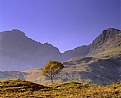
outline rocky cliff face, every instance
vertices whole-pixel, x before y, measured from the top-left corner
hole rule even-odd
[[[116,52],[114,53],[118,53],[115,51],[117,47],[118,48],[119,48],[120,51],[121,41],[121,31],[113,28],[109,28],[109,29],[103,31],[92,43],[92,44],[89,45],[89,52],[88,56],[97,56],[95,55],[100,56],[98,55],[103,56],[103,54],[106,54],[103,52],[108,52],[112,50],[113,50]]]

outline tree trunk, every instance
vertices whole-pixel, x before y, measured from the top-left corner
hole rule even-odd
[[[51,78],[51,84],[53,84],[53,78]]]
[[[52,71],[54,70],[51,70],[51,84],[53,84],[53,76],[54,78],[53,73]]]
[[[51,84],[53,84],[53,77],[51,77]]]

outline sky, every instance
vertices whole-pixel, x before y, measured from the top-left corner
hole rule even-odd
[[[121,29],[121,0],[0,0],[0,32],[14,29],[18,29],[22,31],[29,37],[39,42],[44,43],[48,42],[58,48],[62,52],[75,48],[82,45],[87,45],[91,43],[102,31],[108,28],[114,28]]]

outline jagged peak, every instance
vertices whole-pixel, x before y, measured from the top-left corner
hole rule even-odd
[[[94,43],[98,43],[103,42],[109,38],[113,37],[118,34],[121,33],[121,31],[117,29],[113,28],[109,28],[107,29],[102,31],[102,33],[92,42]]]
[[[19,32],[23,32],[17,29],[13,29],[10,31]]]
[[[108,36],[112,36],[118,33],[119,33],[120,30],[118,29],[113,28],[109,28],[106,30],[102,30],[104,31],[100,34],[104,36],[104,37]]]
[[[45,43],[43,44],[45,45],[54,47],[53,46],[53,45],[47,42]]]
[[[108,28],[107,31],[121,31],[119,29],[113,28]]]
[[[17,29],[11,29],[13,30],[8,31],[10,30],[6,31],[3,31],[2,34],[5,35],[16,35],[21,36],[25,36],[25,33],[24,32]]]

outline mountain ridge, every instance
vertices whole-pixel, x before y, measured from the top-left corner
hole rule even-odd
[[[0,59],[1,65],[1,69],[4,70],[23,70],[32,68],[36,67],[43,67],[49,59],[50,60],[65,61],[71,58],[78,57],[95,56],[95,55],[100,56],[98,55],[102,56],[106,53],[103,52],[110,52],[107,50],[110,50],[115,48],[119,49],[116,47],[121,45],[120,36],[121,38],[121,31],[117,29],[112,28],[108,28],[110,29],[105,30],[90,44],[77,47],[72,50],[65,51],[64,53],[61,53],[58,48],[48,43],[45,43],[43,44],[32,39],[27,37],[24,32],[20,31],[21,30],[14,29],[11,31],[5,31],[0,33],[0,55],[1,61]],[[115,50],[115,53],[114,54],[117,52]],[[102,54],[102,55],[99,54],[103,53]],[[19,68],[16,67],[19,66]],[[9,65],[9,69],[8,67]]]
[[[41,65],[42,67],[43,63],[44,65],[46,60],[46,62],[50,59],[54,59],[59,60],[59,58],[61,54],[59,51],[59,49],[50,44],[46,43],[43,44],[39,42],[35,42],[37,41],[30,39],[32,38],[29,38],[22,32],[18,30],[15,30],[15,29],[11,31],[7,31],[0,33],[1,37],[2,37],[0,41],[1,45],[0,44],[1,48],[0,46],[1,55],[0,55],[2,60],[2,64],[0,65],[3,65],[7,67],[10,63],[11,62],[11,65],[20,66],[18,65],[27,67],[28,70],[29,66],[32,66],[39,67]],[[16,70],[16,68],[12,67],[14,68],[10,68]],[[23,70],[22,66],[21,69]],[[32,61],[33,59],[33,63]],[[7,63],[8,61],[9,63]],[[31,68],[33,67],[29,67]],[[18,68],[17,70],[19,70]],[[21,63],[22,62],[24,63]]]

